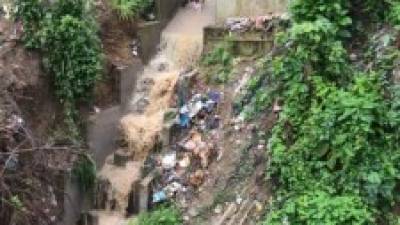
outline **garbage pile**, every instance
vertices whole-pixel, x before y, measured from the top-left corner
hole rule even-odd
[[[273,21],[287,21],[289,18],[287,13],[282,14],[270,13],[270,14],[262,16],[252,17],[253,18],[247,17],[235,17],[227,18],[225,22],[225,26],[229,31],[234,32],[244,32],[249,31],[254,29],[257,30],[269,30],[273,25]]]
[[[211,91],[206,94],[195,94],[187,103],[180,107],[178,115],[176,117],[176,124],[180,127],[183,134],[178,142],[168,147],[168,151],[155,156],[155,162],[158,178],[155,185],[153,185],[153,203],[159,203],[172,198],[179,196],[185,199],[188,194],[193,193],[201,186],[207,177],[207,169],[213,159],[218,158],[219,152],[217,145],[218,141],[218,137],[216,129],[220,128],[220,116],[216,114],[216,109],[222,98],[222,93]]]

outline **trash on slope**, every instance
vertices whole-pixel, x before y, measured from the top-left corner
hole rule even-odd
[[[271,13],[269,14],[260,16],[252,17],[233,17],[227,18],[225,22],[225,26],[229,31],[234,32],[245,32],[253,29],[260,30],[268,30],[273,27],[276,21],[286,21],[289,19],[288,14],[284,13],[283,14],[279,13]]]
[[[200,94],[197,94],[192,97],[189,102],[185,104],[180,108],[179,113],[179,122],[180,126],[184,128],[188,128],[190,127],[190,123],[196,116],[205,117],[213,112],[217,105],[221,100],[222,96],[222,93],[213,91],[210,91],[207,96],[204,96]]]
[[[178,115],[175,116],[175,123],[182,128],[191,130],[182,130],[182,136],[175,140],[175,144],[169,144],[165,146],[169,151],[156,157],[160,175],[157,187],[153,191],[153,199],[154,203],[159,203],[174,197],[178,196],[186,201],[186,197],[189,190],[193,191],[198,189],[204,182],[207,176],[205,169],[210,165],[211,161],[222,154],[215,153],[217,149],[216,144],[220,140],[218,132],[214,129],[220,128],[221,118],[216,113],[217,106],[222,100],[222,93],[217,91],[209,91],[204,94],[194,94],[178,111]]]
[[[176,165],[176,153],[170,153],[168,154],[163,157],[161,162],[163,169],[171,169],[175,167]]]

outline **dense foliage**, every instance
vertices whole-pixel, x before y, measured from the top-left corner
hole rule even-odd
[[[96,179],[96,167],[95,163],[91,157],[87,155],[81,155],[79,159],[76,161],[72,171],[72,173],[76,178],[80,188],[85,192],[92,191],[95,185]]]
[[[320,191],[316,191],[314,192],[310,192],[297,196],[289,201],[284,205],[283,209],[273,212],[268,217],[266,224],[273,225],[289,224],[326,225],[339,225],[343,224],[362,225],[370,225],[374,224],[373,221],[372,214],[363,203],[361,199],[356,195],[334,196],[328,193]]]
[[[249,92],[241,101],[247,103],[252,107],[246,112],[258,112],[265,109],[274,102],[282,104],[282,111],[269,139],[268,154],[270,158],[267,173],[277,181],[276,198],[264,224],[293,224],[297,225],[328,224],[397,224],[392,213],[394,204],[399,201],[398,187],[400,176],[400,135],[399,89],[392,81],[393,70],[399,57],[399,51],[395,46],[396,38],[388,34],[382,36],[378,47],[366,41],[374,38],[362,33],[372,28],[384,29],[389,22],[395,27],[400,25],[400,2],[388,0],[384,1],[308,0],[294,0],[289,4],[293,22],[286,32],[279,35],[277,39],[278,48],[263,62],[265,70],[248,82]]]
[[[113,9],[117,12],[121,19],[125,20],[139,17],[142,13],[146,12],[154,4],[154,0],[110,0],[111,5]]]
[[[218,44],[209,52],[202,58],[202,63],[208,71],[205,72],[209,75],[205,78],[207,78],[207,82],[214,83],[224,83],[228,81],[230,77],[232,71],[234,58],[233,53],[233,44],[228,39]]]
[[[25,32],[24,39],[27,47],[40,50],[43,56],[43,63],[48,72],[51,76],[54,83],[56,95],[64,106],[67,124],[69,125],[73,136],[77,136],[77,130],[74,125],[77,119],[75,107],[77,102],[90,96],[101,69],[101,44],[98,35],[90,5],[91,1],[83,0],[58,0],[51,4],[45,2],[40,0],[16,0],[17,9],[16,16],[22,20]]]
[[[162,206],[151,212],[147,213],[140,214],[135,225],[178,225],[182,224],[183,220],[182,221],[181,215],[178,209],[173,206]]]

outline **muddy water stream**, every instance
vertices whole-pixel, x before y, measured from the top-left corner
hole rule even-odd
[[[101,169],[98,176],[100,180],[106,181],[110,184],[107,191],[107,203],[104,209],[92,212],[92,215],[97,218],[98,225],[126,225],[128,220],[125,216],[132,184],[140,178],[140,169],[143,164],[142,158],[144,159],[155,143],[155,139],[161,130],[163,125],[163,116],[169,105],[173,101],[174,89],[179,76],[180,72],[197,61],[201,53],[203,45],[203,28],[208,25],[214,23],[215,9],[214,0],[208,0],[202,11],[197,11],[189,7],[180,9],[177,14],[165,29],[162,34],[162,39],[159,52],[150,62],[145,68],[143,73],[138,79],[137,85],[130,101],[129,108],[131,113],[123,117],[120,122],[123,134],[128,143],[128,149],[135,157],[135,161],[128,161],[125,166],[121,167],[114,165],[112,155],[107,158],[105,164]]]

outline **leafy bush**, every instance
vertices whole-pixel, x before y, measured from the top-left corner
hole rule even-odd
[[[279,52],[266,62],[263,73],[251,80],[248,87],[252,96],[251,100],[246,100],[255,109],[265,109],[278,99],[283,101],[282,111],[269,139],[268,153],[270,158],[267,170],[270,177],[274,177],[278,182],[276,199],[271,213],[267,216],[265,224],[374,224],[378,221],[383,224],[395,223],[396,219],[389,216],[394,204],[400,197],[397,192],[400,176],[400,139],[399,92],[397,87],[391,87],[387,74],[392,73],[395,61],[399,55],[398,51],[380,51],[380,55],[368,54],[373,57],[380,57],[372,63],[364,62],[354,66],[350,60],[348,51],[367,44],[363,42],[352,32],[356,24],[377,23],[385,23],[383,12],[391,12],[389,17],[395,26],[396,22],[398,1],[385,1],[369,0],[365,1],[327,0],[318,1],[308,0],[292,0],[290,8],[293,20],[290,29],[278,36]],[[387,44],[391,42],[389,35],[382,40]],[[356,45],[350,45],[351,38],[355,38]],[[366,20],[362,15],[372,15]],[[362,66],[371,64],[367,69]]]
[[[227,82],[232,71],[233,63],[234,58],[232,54],[233,50],[233,44],[227,40],[218,44],[212,51],[205,55],[202,61],[204,65],[210,68],[209,75],[207,78],[208,82],[224,83]]]
[[[140,214],[137,220],[137,225],[178,225],[182,224],[183,220],[182,221],[181,215],[178,209],[172,206],[163,206],[151,212],[147,213]]]
[[[396,132],[399,127],[399,117],[395,111],[391,110],[391,105],[383,97],[377,84],[377,77],[373,75],[363,75],[356,78],[354,85],[348,91],[339,89],[334,86],[326,86],[320,77],[314,77],[315,93],[316,97],[311,104],[310,112],[307,117],[299,127],[294,141],[288,148],[286,144],[287,140],[283,139],[283,128],[278,126],[275,135],[270,141],[272,153],[272,171],[279,175],[282,184],[290,191],[296,191],[307,190],[317,186],[334,186],[338,193],[349,191],[361,192],[367,202],[372,204],[385,200],[387,205],[392,204],[395,199],[394,195],[400,167],[400,153],[397,148],[398,139]],[[285,117],[285,111],[290,109],[285,108],[281,116]]]
[[[86,192],[90,191],[94,188],[96,181],[96,165],[92,158],[90,156],[86,155],[82,155],[75,163],[74,167],[73,168],[72,173],[75,177],[76,178],[81,189]]]
[[[284,224],[303,225],[349,225],[347,224],[356,225],[371,225],[375,224],[371,213],[368,208],[357,195],[353,195],[333,196],[323,191],[317,190],[316,191],[308,192],[299,196],[288,199],[282,208],[269,214],[264,224],[267,225],[280,225]]]
[[[138,17],[141,13],[143,13],[147,10],[154,4],[154,0],[111,0],[111,5],[113,9],[117,12],[121,19],[125,20]]]
[[[396,26],[397,29],[400,29],[400,2],[394,2],[392,6],[389,13],[388,18],[391,23]]]
[[[97,80],[102,67],[101,52],[101,46],[93,16],[90,11],[91,7],[91,1],[79,0],[59,0],[52,4],[48,5],[41,1],[37,0],[16,0],[17,10],[16,15],[21,18],[24,25],[27,29],[25,35],[25,42],[27,47],[37,49],[42,53],[44,66],[52,77],[56,94],[60,101],[64,107],[67,125],[69,125],[72,135],[76,137],[79,135],[75,124],[78,118],[75,107],[77,102],[82,99],[88,99]]]

